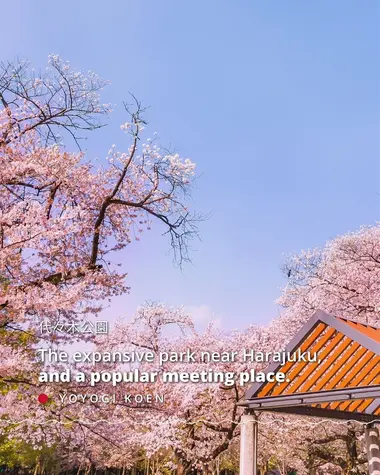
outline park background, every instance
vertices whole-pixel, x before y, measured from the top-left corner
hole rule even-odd
[[[113,2],[106,6],[89,1],[52,4],[46,1],[26,2],[3,5],[0,53],[3,60],[26,58],[37,69],[45,67],[48,55],[52,53],[68,60],[74,69],[92,70],[110,81],[101,99],[114,105],[107,127],[90,134],[82,146],[87,158],[103,162],[112,143],[122,150],[129,144],[119,125],[129,119],[121,103],[133,93],[148,108],[143,117],[149,122],[149,134],[157,130],[160,142],[196,162],[197,179],[190,206],[208,217],[199,225],[200,239],[192,242],[191,261],[180,268],[173,265],[169,242],[160,236],[162,230],[158,227],[126,247],[117,258],[123,264],[130,292],[113,299],[101,315],[113,322],[120,317],[130,318],[144,301],[163,302],[169,306],[184,306],[201,332],[212,319],[222,333],[237,328],[242,336],[250,324],[268,325],[278,342],[294,329],[306,315],[287,327],[270,323],[284,311],[276,301],[288,279],[281,267],[287,255],[325,245],[326,241],[368,225],[374,227],[356,238],[365,247],[367,237],[377,246],[380,202],[379,138],[379,13],[377,2],[360,3],[348,1],[307,3],[301,2],[198,2]],[[216,333],[211,338],[202,334],[202,344],[217,343]],[[74,143],[70,143],[67,150],[76,150]]]

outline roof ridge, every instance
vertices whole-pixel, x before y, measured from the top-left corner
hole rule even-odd
[[[377,331],[380,331],[380,326],[375,326],[367,323],[363,323],[357,320],[354,320],[350,318],[333,316],[334,318],[348,322],[349,322],[367,327],[373,329]]]

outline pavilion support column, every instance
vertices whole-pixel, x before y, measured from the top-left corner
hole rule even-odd
[[[257,475],[257,462],[258,440],[258,426],[257,417],[251,413],[247,413],[242,416],[241,421],[240,457],[240,466],[239,475]]]
[[[369,475],[380,475],[380,442],[379,429],[373,424],[369,424],[365,430],[365,434],[367,453],[369,469]]]

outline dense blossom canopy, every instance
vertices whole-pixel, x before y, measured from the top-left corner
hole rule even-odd
[[[325,248],[306,251],[289,259],[284,269],[288,278],[288,282],[278,303],[286,308],[281,320],[285,325],[278,325],[278,320],[274,323],[279,328],[287,330],[283,337],[287,341],[317,309],[321,309],[336,316],[341,316],[369,324],[379,325],[380,319],[380,223],[373,226],[363,227],[357,231],[336,238],[328,242]]]

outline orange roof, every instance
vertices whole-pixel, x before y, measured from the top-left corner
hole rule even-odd
[[[243,405],[259,410],[272,410],[302,414],[319,415],[323,417],[354,418],[362,420],[371,420],[380,414],[380,329],[375,327],[332,316],[319,310],[304,326],[284,350],[295,356],[297,351],[309,352],[310,356],[317,354],[318,362],[297,360],[286,362],[283,367],[278,363],[272,363],[267,372],[284,372],[287,380],[282,383],[256,383],[247,391]]]
[[[376,328],[376,327],[350,320],[339,317],[338,319],[344,322],[351,327],[362,333],[366,335],[370,338],[379,343],[380,343],[380,328]]]

